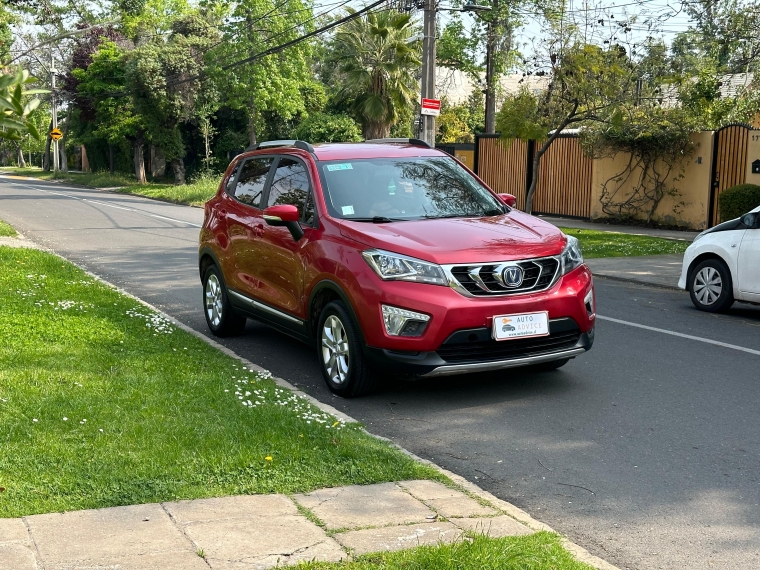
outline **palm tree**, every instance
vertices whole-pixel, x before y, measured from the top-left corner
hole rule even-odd
[[[420,68],[419,41],[413,40],[414,26],[410,15],[388,10],[373,12],[344,24],[336,34],[333,44],[334,59],[344,85],[337,96],[349,104],[362,126],[363,134],[366,139],[387,137],[391,126],[398,122],[402,108],[415,105],[418,94],[416,71]]]

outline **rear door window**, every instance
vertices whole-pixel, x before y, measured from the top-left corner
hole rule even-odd
[[[262,208],[262,198],[268,175],[273,161],[273,157],[256,157],[248,159],[244,162],[234,189],[234,196],[238,201],[256,208]]]
[[[314,206],[311,198],[309,177],[304,164],[297,160],[282,157],[279,161],[274,173],[267,200],[267,206],[290,204],[297,207],[302,221],[307,224],[312,224],[314,220]]]

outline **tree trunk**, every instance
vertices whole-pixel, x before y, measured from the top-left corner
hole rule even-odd
[[[366,140],[375,139],[388,138],[390,131],[390,125],[382,122],[368,122],[363,125],[363,135]]]
[[[68,136],[69,130],[69,120],[67,114],[64,130],[64,135],[59,141],[59,160],[60,170],[65,173],[69,172],[68,171],[68,162],[66,149],[65,147]]]
[[[114,148],[113,144],[109,144],[109,172],[112,176],[113,175],[115,171],[114,162]]]
[[[171,160],[171,164],[175,179],[175,185],[185,185],[185,168],[184,163],[182,158],[175,158]]]
[[[25,168],[26,164],[24,156],[23,151],[20,144],[17,145],[18,159],[18,164],[19,168]]]
[[[138,183],[143,184],[147,183],[146,177],[143,150],[144,140],[140,137],[134,139],[133,144],[134,164],[136,179]]]
[[[46,143],[45,150],[43,154],[42,169],[47,172],[51,170],[51,148],[52,140],[49,133],[52,129],[53,124],[51,119],[46,139]]]

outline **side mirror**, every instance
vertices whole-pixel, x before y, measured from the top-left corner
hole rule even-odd
[[[508,194],[498,194],[499,199],[507,205],[512,208],[516,208],[516,198],[514,195]]]
[[[263,213],[263,217],[267,224],[271,226],[283,226],[288,228],[294,240],[298,241],[303,237],[304,233],[299,222],[300,215],[296,206],[288,204],[283,204],[267,207]]]
[[[748,228],[753,229],[751,228],[756,228],[760,227],[758,223],[760,220],[760,214],[752,212],[746,214],[741,217],[741,223]]]
[[[233,174],[228,180],[225,188],[226,192],[232,196],[234,196],[234,185],[235,179],[234,172]]]

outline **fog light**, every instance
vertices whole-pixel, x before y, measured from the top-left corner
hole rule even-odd
[[[589,291],[584,300],[584,304],[587,311],[587,313],[590,318],[595,316],[595,307],[594,300],[593,289]]]
[[[420,336],[424,331],[431,316],[428,315],[391,306],[382,305],[383,320],[385,328],[387,334],[393,336]]]

